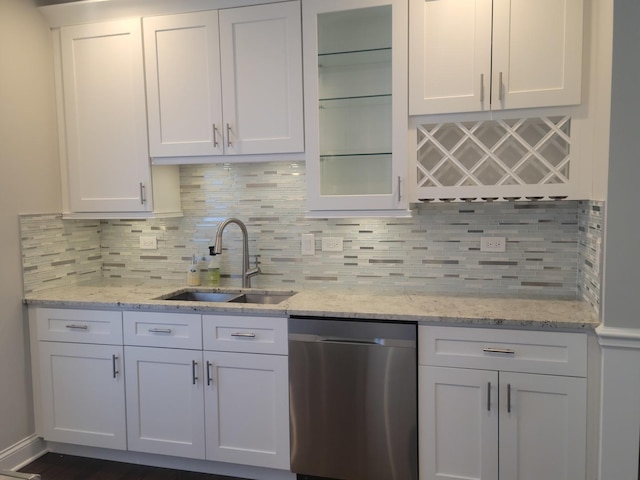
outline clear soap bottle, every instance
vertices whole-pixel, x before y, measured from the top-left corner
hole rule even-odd
[[[187,277],[187,286],[200,286],[200,278],[198,268],[198,264],[195,253],[192,258],[192,262],[188,268]]]
[[[210,286],[218,286],[220,283],[220,271],[219,260],[217,255],[211,255],[210,261],[207,270],[207,284]]]

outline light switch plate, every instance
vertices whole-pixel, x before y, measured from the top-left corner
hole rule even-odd
[[[315,255],[315,234],[301,234],[301,251],[302,255],[308,255],[312,256]]]

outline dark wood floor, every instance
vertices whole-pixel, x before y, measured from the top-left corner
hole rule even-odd
[[[213,475],[169,469],[145,466],[66,455],[48,453],[21,469],[21,472],[41,475],[42,480],[244,480],[232,477]]]

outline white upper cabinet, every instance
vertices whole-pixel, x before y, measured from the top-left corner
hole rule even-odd
[[[407,169],[407,49],[406,25],[408,10],[406,2],[387,0],[329,0],[325,1],[303,0],[305,112],[308,207],[312,214],[341,216],[348,210],[361,215],[408,211],[408,198],[406,185]]]
[[[66,187],[66,207],[71,213],[94,217],[120,215],[124,212],[137,216],[149,216],[156,213],[179,214],[179,191],[177,171],[164,166],[152,172],[148,154],[141,25],[139,19],[62,27],[55,39],[58,46],[57,53],[60,107],[59,118],[63,171],[69,175],[62,180]],[[157,193],[152,190],[152,182],[157,179],[159,184]],[[154,195],[159,199],[154,205]]]
[[[146,211],[150,209],[145,193],[151,183],[147,146],[144,79],[140,23],[137,19],[61,28],[60,32],[63,93],[71,210],[78,212],[111,211]]]
[[[581,97],[583,0],[410,0],[410,115],[417,115],[525,108],[580,104]]]
[[[283,2],[274,4],[145,18],[144,29],[150,153],[152,157],[180,157],[287,153],[304,151],[302,100],[302,72],[300,10],[300,2]]]
[[[210,11],[166,16],[143,18],[147,96],[148,100],[149,138],[151,156],[216,155],[224,153],[221,128],[222,114],[218,22],[218,11]]]

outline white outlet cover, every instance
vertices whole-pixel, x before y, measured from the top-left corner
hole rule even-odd
[[[141,236],[139,240],[140,242],[140,249],[148,249],[153,250],[157,249],[157,237],[155,236]]]
[[[322,251],[327,252],[343,252],[343,238],[339,237],[322,237]]]
[[[506,237],[481,237],[481,241],[480,250],[483,252],[506,252]]]

